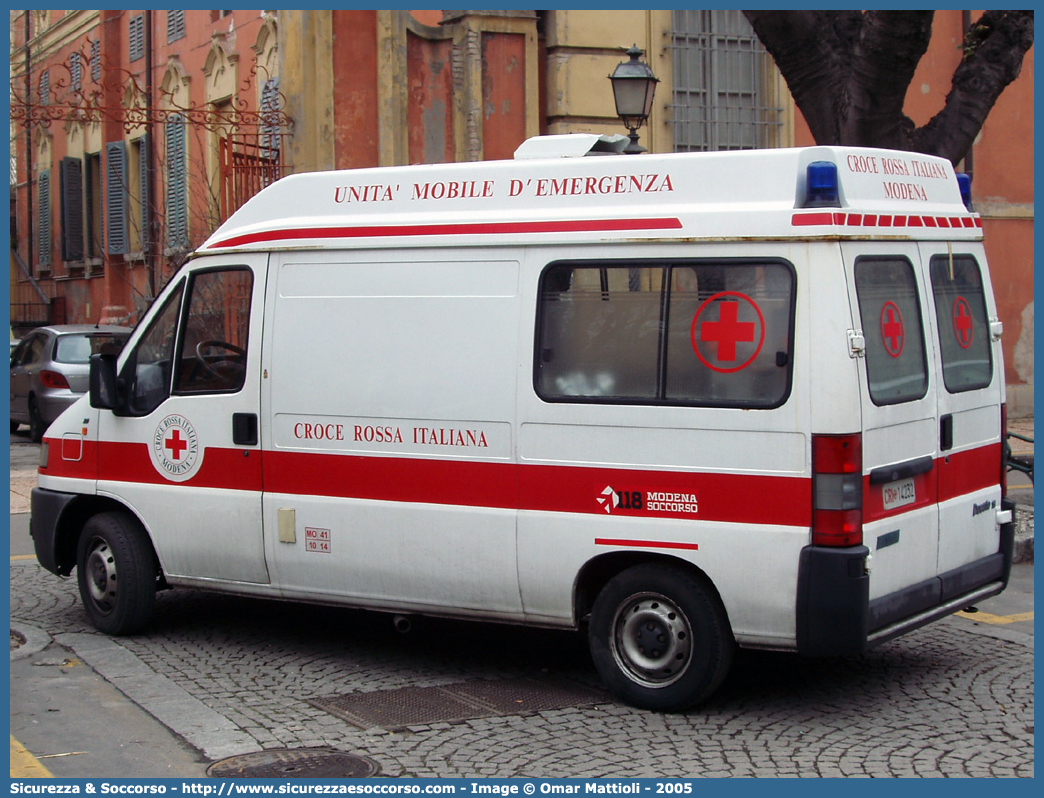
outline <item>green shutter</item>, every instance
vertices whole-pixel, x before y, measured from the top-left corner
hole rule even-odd
[[[61,236],[62,260],[70,262],[79,262],[84,260],[83,206],[83,169],[81,161],[77,158],[63,157],[60,163],[61,223]]]
[[[51,266],[51,212],[50,189],[50,169],[39,173],[37,186],[38,202],[38,266]]]
[[[166,193],[166,213],[168,233],[168,246],[172,248],[187,248],[188,244],[187,171],[187,164],[185,144],[185,124],[179,120],[168,122],[165,127],[167,184]]]
[[[107,250],[109,254],[126,254],[128,250],[127,190],[126,147],[124,142],[111,142],[106,145],[106,196],[107,218]]]
[[[135,61],[144,57],[145,51],[145,38],[144,15],[138,15],[130,18],[129,23],[129,47],[128,56],[130,61]]]
[[[185,26],[185,19],[184,10],[167,10],[167,40],[168,44],[174,41],[185,37],[186,33]]]
[[[82,170],[83,176],[85,216],[86,220],[85,229],[85,255],[89,258],[97,257],[100,253],[100,242],[94,241],[94,226],[100,210],[94,206],[94,174],[92,168],[92,154],[85,154],[83,158],[83,165]]]

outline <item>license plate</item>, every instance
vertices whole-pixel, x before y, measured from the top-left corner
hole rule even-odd
[[[883,495],[883,505],[885,510],[890,510],[907,505],[912,504],[916,501],[916,493],[914,479],[909,478],[884,485],[882,489]]]

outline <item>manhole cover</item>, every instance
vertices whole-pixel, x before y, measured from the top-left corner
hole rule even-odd
[[[373,776],[379,771],[378,765],[370,759],[329,748],[312,748],[308,749],[288,749],[270,750],[231,757],[212,764],[207,770],[207,776],[218,778],[240,777],[245,778],[361,778]]]
[[[445,722],[458,722],[471,719],[502,716],[605,703],[608,699],[603,693],[564,681],[524,679],[474,681],[427,688],[408,687],[391,690],[329,696],[308,700],[311,705],[324,710],[362,728],[380,727],[388,731],[398,731],[414,726]]]

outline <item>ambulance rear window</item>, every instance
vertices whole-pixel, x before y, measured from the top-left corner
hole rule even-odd
[[[987,387],[992,382],[992,360],[989,327],[981,272],[975,258],[969,255],[936,255],[930,260],[930,270],[939,334],[944,383],[950,394]]]
[[[865,257],[857,259],[855,266],[855,279],[862,326],[866,343],[866,366],[871,400],[878,406],[922,399],[927,393],[928,379],[922,319],[915,275],[911,263],[902,256],[888,257]]]
[[[563,401],[771,408],[785,403],[791,386],[795,279],[793,265],[779,259],[677,260],[671,261],[558,262],[547,267],[542,277],[535,371],[536,391],[547,401]]]

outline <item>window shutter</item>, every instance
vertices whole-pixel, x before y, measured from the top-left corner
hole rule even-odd
[[[129,21],[129,60],[134,61],[143,57],[145,46],[144,15],[138,15],[133,17]]]
[[[79,262],[84,260],[83,209],[83,170],[81,161],[77,158],[65,157],[60,162],[61,226],[61,237],[62,257],[63,261]]]
[[[188,221],[185,138],[185,125],[181,120],[168,122],[165,129],[167,178],[166,205],[166,212],[168,232],[168,245],[172,248],[184,248],[188,246]]]
[[[40,267],[51,266],[51,231],[50,170],[39,173],[37,186],[38,202],[38,263]]]
[[[167,13],[167,40],[168,44],[185,37],[185,18],[183,10],[169,10]]]
[[[94,40],[90,42],[90,63],[92,80],[96,82],[100,81],[101,75],[101,51],[100,40]]]
[[[94,204],[94,174],[91,164],[91,154],[85,154],[83,160],[84,201],[86,222],[85,227],[85,257],[93,258],[100,254],[100,242],[95,241],[94,229],[95,221],[100,211]]]
[[[126,147],[124,142],[111,142],[106,145],[106,193],[108,254],[124,254],[128,252],[127,207]]]
[[[267,80],[263,87],[260,101],[261,121],[261,134],[260,141],[262,157],[273,159],[278,158],[281,142],[279,124],[279,85],[278,76]]]
[[[71,86],[73,91],[80,92],[82,85],[82,60],[79,52],[72,52],[69,57],[69,66]]]

